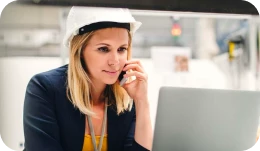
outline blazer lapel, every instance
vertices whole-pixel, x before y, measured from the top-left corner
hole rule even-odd
[[[107,111],[108,113],[107,112],[108,119],[107,117],[108,131],[108,151],[115,151],[119,150],[120,145],[118,144],[119,134],[120,130],[118,129],[120,129],[119,124],[119,118],[116,112],[116,110],[112,105],[110,106],[109,106]]]

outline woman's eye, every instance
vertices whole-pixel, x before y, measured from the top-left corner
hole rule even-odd
[[[118,49],[118,51],[123,52],[127,50],[127,48],[123,47],[122,47]]]
[[[108,52],[108,48],[106,47],[101,47],[97,49],[100,51],[103,52]]]

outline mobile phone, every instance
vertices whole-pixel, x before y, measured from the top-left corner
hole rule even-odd
[[[126,74],[126,71],[122,71],[120,74],[118,80],[119,78],[120,86],[122,86],[127,80],[127,78],[124,78],[123,75]]]

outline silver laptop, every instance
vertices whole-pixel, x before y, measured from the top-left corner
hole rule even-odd
[[[153,147],[151,151],[242,151],[251,148],[256,143],[257,129],[259,124],[260,110],[260,92],[248,91],[222,90],[206,89],[186,88],[160,87],[159,96],[154,133]]]

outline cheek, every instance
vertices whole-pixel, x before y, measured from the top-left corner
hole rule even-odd
[[[120,66],[124,66],[127,61],[127,55],[123,56],[120,58]]]

